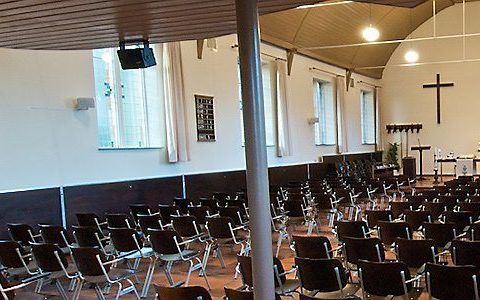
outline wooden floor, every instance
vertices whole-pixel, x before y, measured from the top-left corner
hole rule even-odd
[[[221,299],[224,295],[223,290],[224,286],[235,287],[241,286],[241,278],[234,279],[235,268],[236,264],[236,249],[232,251],[225,249],[223,253],[226,265],[226,268],[222,268],[219,261],[214,258],[210,258],[207,272],[209,281],[211,288],[210,292],[214,299]],[[283,243],[279,257],[282,261],[285,268],[288,269],[293,265],[294,255],[286,243]],[[174,266],[173,274],[174,280],[179,281],[185,279],[186,272],[188,268],[186,264],[179,264]],[[333,246],[336,242],[330,228],[326,227],[326,215],[321,215],[321,221],[320,234],[329,237]],[[153,283],[161,285],[169,285],[161,267],[158,267],[154,275]],[[149,263],[146,261],[141,264],[139,274],[140,284],[137,285],[137,290],[141,291],[144,277]],[[192,274],[190,285],[198,285],[206,287],[203,277],[199,277],[197,272]],[[95,293],[92,289],[84,288],[80,299],[96,299]],[[55,287],[46,285],[43,289],[43,292],[50,296],[54,296],[56,293]],[[433,179],[427,177],[427,180],[419,182],[418,186],[425,187],[432,186]],[[306,228],[302,227],[298,227],[294,234],[306,234]],[[149,292],[148,299],[155,299],[155,293],[152,285]],[[114,299],[116,291],[113,288],[111,292],[106,299]],[[275,243],[277,236],[274,234],[272,242],[272,256]],[[134,295],[125,295],[121,299],[135,299]],[[421,299],[428,299],[427,293],[423,293]],[[393,253],[387,253],[387,258],[394,258]],[[361,296],[361,292],[356,295]],[[373,300],[379,298],[369,298]],[[63,284],[66,288],[67,283]],[[295,295],[294,299],[298,299]]]

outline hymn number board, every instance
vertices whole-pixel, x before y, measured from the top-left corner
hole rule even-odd
[[[197,141],[202,142],[215,142],[215,131],[214,108],[214,100],[212,96],[195,95],[196,110],[197,130]]]

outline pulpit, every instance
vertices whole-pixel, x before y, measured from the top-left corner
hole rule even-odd
[[[417,146],[412,146],[411,149],[413,151],[419,151],[419,176],[418,180],[422,180],[424,179],[423,174],[423,152],[431,149],[431,146],[429,145],[415,145]]]

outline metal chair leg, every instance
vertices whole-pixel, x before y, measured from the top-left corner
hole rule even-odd
[[[151,259],[149,266],[146,276],[145,281],[141,294],[141,298],[146,298],[148,294],[148,292],[154,273],[156,261],[156,258],[152,258],[151,256],[150,261]]]
[[[55,284],[58,291],[60,295],[63,300],[68,300],[68,297],[60,281],[56,279],[55,280]]]

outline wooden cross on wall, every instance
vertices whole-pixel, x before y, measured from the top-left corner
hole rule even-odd
[[[441,108],[440,92],[440,88],[445,87],[450,87],[454,86],[454,83],[441,83],[440,80],[440,74],[436,74],[436,83],[430,84],[425,84],[424,83],[423,88],[436,88],[437,92],[437,124],[440,124],[441,122],[441,113],[440,106]]]

